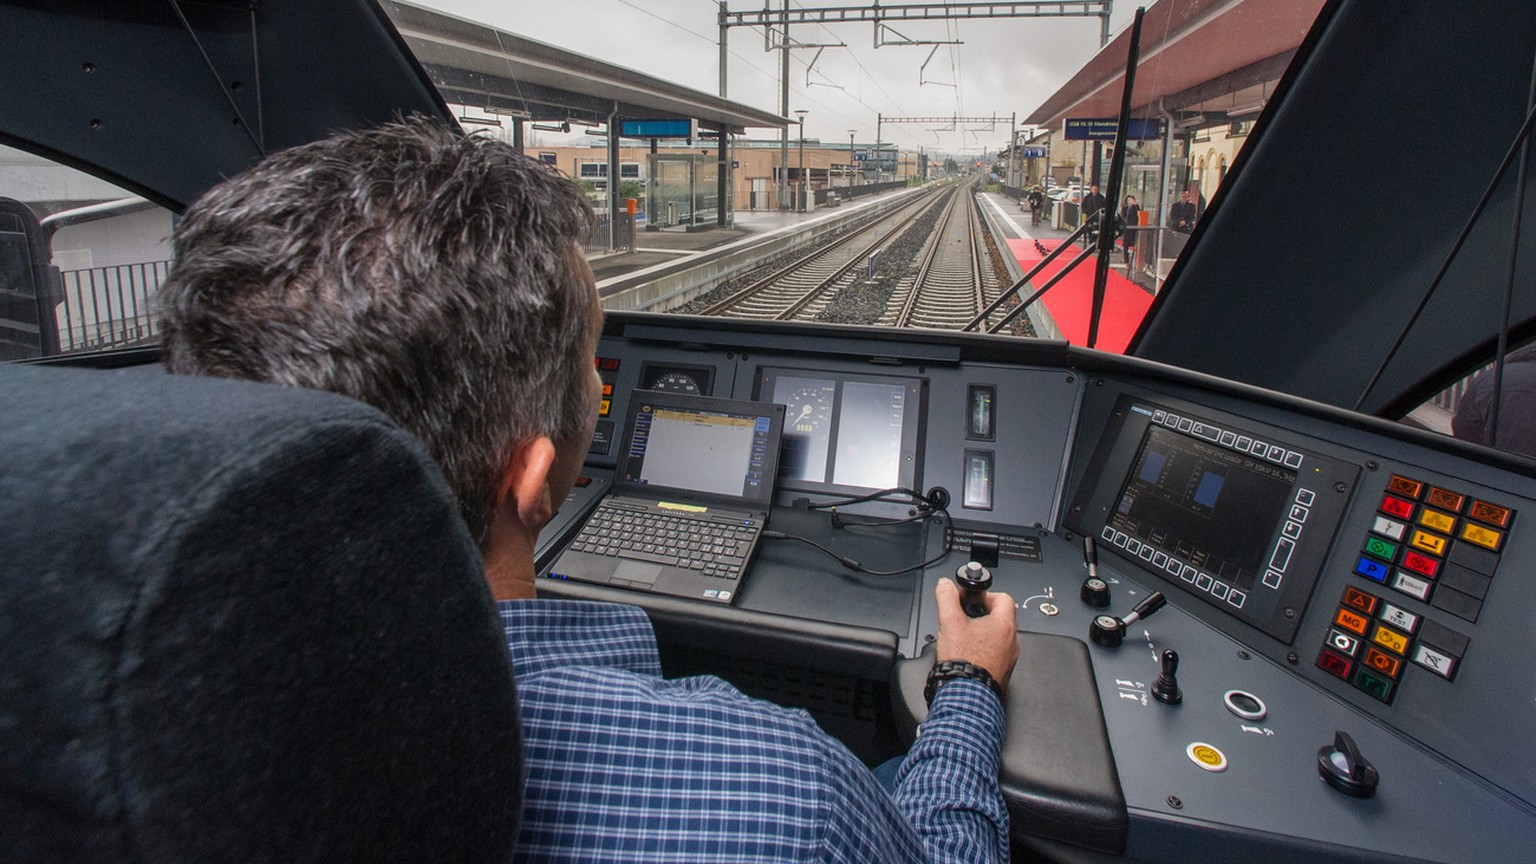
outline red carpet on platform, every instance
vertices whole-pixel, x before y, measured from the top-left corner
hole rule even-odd
[[[1098,331],[1097,349],[1117,353],[1123,352],[1139,326],[1152,301],[1152,295],[1112,269],[1108,275],[1105,298]],[[1095,259],[1089,258],[1082,263],[1048,291],[1038,302],[1044,304],[1065,339],[1075,345],[1086,346],[1092,305],[1092,293]],[[1024,271],[1029,271],[1044,257],[1032,239],[1009,239],[1008,243]],[[1081,250],[1075,244],[1031,280],[1031,286],[1023,291],[1021,299],[1032,293],[1069,263]],[[1055,249],[1061,240],[1041,240],[1047,254]]]

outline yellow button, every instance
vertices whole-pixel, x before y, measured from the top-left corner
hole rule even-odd
[[[1443,555],[1447,542],[1447,538],[1416,529],[1410,542],[1411,545],[1426,552],[1439,556]]]
[[[1372,641],[1400,655],[1405,654],[1409,641],[1407,637],[1382,625],[1377,625],[1372,635]]]
[[[1499,551],[1504,536],[1502,532],[1487,528],[1471,523],[1467,523],[1462,527],[1461,538],[1465,540],[1495,552]]]
[[[1440,511],[1424,508],[1418,518],[1419,523],[1445,534],[1451,534],[1455,524],[1455,517]]]
[[[1197,765],[1205,770],[1214,773],[1224,771],[1228,764],[1227,759],[1221,751],[1210,745],[1202,742],[1193,742],[1186,747],[1186,755]]]
[[[611,400],[607,399],[602,399],[600,403],[600,416],[607,416],[610,414],[611,406]]]

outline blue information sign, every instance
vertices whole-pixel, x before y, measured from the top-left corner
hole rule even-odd
[[[1048,155],[1046,147],[1040,146],[1026,146],[1020,148],[1020,152],[1021,158],[1043,158]]]
[[[692,119],[651,119],[649,120],[621,120],[620,137],[639,138],[684,138],[697,137]]]
[[[1114,140],[1118,122],[1116,118],[1067,118],[1065,122],[1065,131],[1064,136],[1066,140]],[[1161,137],[1161,121],[1155,118],[1131,118],[1128,123],[1127,133],[1128,140],[1138,140],[1155,139]]]

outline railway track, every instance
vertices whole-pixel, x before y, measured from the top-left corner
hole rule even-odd
[[[837,290],[859,278],[858,267],[865,265],[870,255],[885,246],[937,200],[943,192],[935,191],[862,229],[844,236],[772,272],[702,309],[698,314],[728,317],[782,320],[811,319],[821,313]]]
[[[1002,290],[995,247],[984,227],[971,185],[937,189],[902,209],[796,259],[748,277],[746,283],[722,289],[686,310],[694,314],[775,320],[810,320],[886,326],[960,329]],[[877,250],[880,256],[874,268],[868,266]]]

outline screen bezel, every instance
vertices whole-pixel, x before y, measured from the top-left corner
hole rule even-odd
[[[631,395],[614,480],[615,493],[703,505],[767,511],[771,505],[777,479],[778,464],[784,421],[784,406],[773,403],[647,390],[634,390]],[[768,417],[770,424],[768,435],[769,442],[763,468],[765,481],[757,492],[749,497],[734,497],[651,483],[642,483],[627,479],[637,416],[645,405],[656,407],[718,412],[745,416]]]
[[[753,394],[756,401],[767,402],[767,385],[785,376],[831,382],[835,386],[827,445],[828,459],[823,477],[836,477],[837,448],[841,431],[844,387],[850,382],[889,386],[900,385],[905,389],[907,402],[903,412],[896,487],[878,487],[836,483],[831,479],[819,481],[780,476],[778,486],[780,490],[837,495],[861,495],[887,488],[919,489],[922,475],[922,447],[927,405],[928,379],[920,376],[901,376],[774,366],[758,366],[755,372]],[[786,415],[784,441],[790,441],[790,418]],[[768,403],[778,405],[788,411],[784,403]]]

